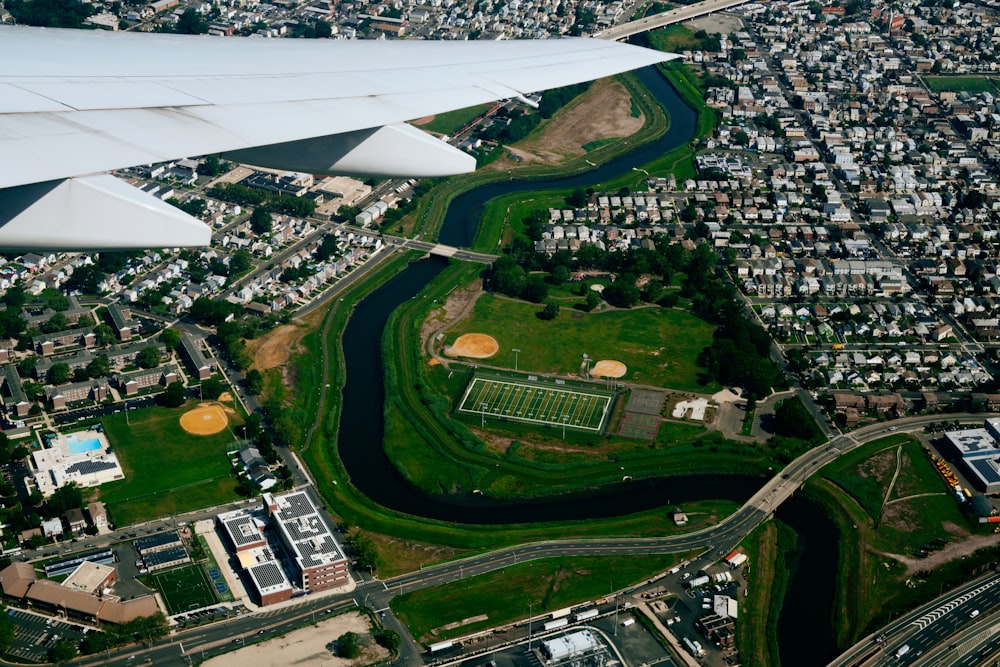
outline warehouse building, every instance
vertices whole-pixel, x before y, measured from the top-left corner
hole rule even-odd
[[[946,457],[959,462],[967,479],[981,491],[988,493],[1000,492],[1000,419],[990,419],[985,421],[983,428],[968,429],[945,432],[941,449],[942,454]]]

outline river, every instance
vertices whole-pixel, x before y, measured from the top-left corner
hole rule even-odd
[[[415,296],[448,265],[442,259],[428,259],[414,263],[359,303],[342,336],[347,366],[337,450],[354,485],[367,497],[382,506],[408,514],[452,522],[475,524],[501,524],[594,519],[619,516],[661,506],[707,499],[747,500],[763,483],[759,477],[731,475],[682,475],[626,482],[591,491],[529,501],[503,501],[468,493],[427,495],[407,482],[389,460],[381,445],[383,438],[384,381],[379,342],[390,313],[400,304]],[[538,189],[588,187],[637,167],[690,140],[695,130],[696,114],[654,68],[638,71],[640,80],[665,109],[670,119],[669,129],[660,139],[639,147],[583,175],[539,181],[509,181],[485,185],[456,197],[448,210],[438,239],[449,246],[468,247],[473,243],[485,202],[497,196]],[[794,640],[801,627],[794,624],[802,603],[792,594],[783,608],[778,632],[782,659],[786,665],[818,666],[827,663],[815,649],[817,635],[831,636],[828,606],[826,622],[811,626],[811,632],[797,635],[810,641]],[[807,508],[793,511],[802,501],[795,497],[781,508],[787,523],[802,535],[803,520],[814,528],[835,536],[835,526],[827,519],[810,515]],[[805,547],[797,559],[797,573],[815,576],[809,566],[816,551],[807,540],[800,541]],[[798,577],[789,585],[789,591],[804,585]]]

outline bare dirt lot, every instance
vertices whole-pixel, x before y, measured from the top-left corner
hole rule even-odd
[[[347,667],[353,665],[374,664],[389,657],[388,651],[375,643],[371,638],[372,629],[368,618],[362,614],[351,612],[271,640],[250,646],[209,660],[202,664],[211,667],[244,667],[249,664],[258,667]],[[365,637],[364,647],[359,657],[353,660],[335,657],[335,640],[349,630]]]
[[[507,149],[521,158],[522,163],[558,164],[569,158],[584,154],[583,144],[604,139],[628,137],[643,126],[644,118],[632,116],[632,103],[630,95],[623,85],[613,79],[607,78],[596,81],[586,93],[555,115],[559,122],[553,122],[540,133]],[[510,169],[518,165],[511,157],[505,156],[488,165],[487,169]]]

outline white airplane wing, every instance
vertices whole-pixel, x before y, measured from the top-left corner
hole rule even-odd
[[[95,249],[208,245],[211,236],[206,225],[105,173],[109,170],[219,152],[242,162],[307,172],[421,176],[447,175],[474,170],[474,158],[405,123],[410,119],[610,75],[676,57],[665,53],[596,39],[478,42],[279,40],[0,27],[0,61],[9,64],[0,75],[0,248]]]

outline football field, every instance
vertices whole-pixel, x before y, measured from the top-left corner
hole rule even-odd
[[[458,411],[468,414],[478,414],[484,417],[497,417],[529,423],[560,426],[599,433],[604,427],[614,399],[613,393],[587,389],[569,388],[520,380],[514,381],[476,375],[471,381],[459,404]]]

